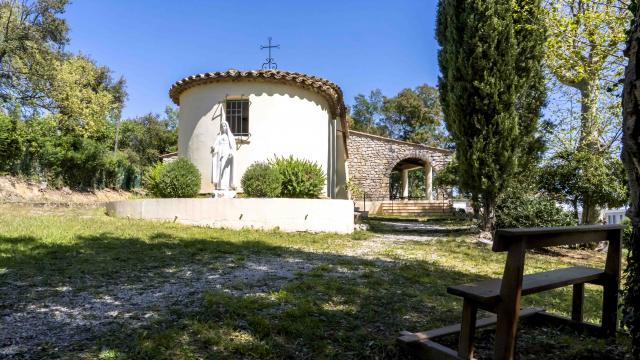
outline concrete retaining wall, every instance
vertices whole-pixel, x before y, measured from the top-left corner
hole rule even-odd
[[[147,199],[120,201],[107,203],[107,215],[140,219],[167,221],[174,221],[185,224],[236,229],[251,228],[268,230],[278,228],[282,231],[291,232],[298,231],[352,233],[354,228],[353,202],[348,200],[310,199],[241,199]]]

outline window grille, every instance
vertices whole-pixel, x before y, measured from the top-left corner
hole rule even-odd
[[[240,100],[226,100],[226,120],[229,124],[231,132],[236,136],[249,136],[249,100],[245,99]]]

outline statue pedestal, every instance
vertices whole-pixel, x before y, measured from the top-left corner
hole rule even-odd
[[[213,190],[212,194],[212,198],[235,198],[236,195],[236,191],[230,190]]]

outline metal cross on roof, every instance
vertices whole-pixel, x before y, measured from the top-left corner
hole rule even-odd
[[[268,58],[267,58],[265,63],[262,64],[262,69],[277,69],[277,64],[274,60],[271,55],[271,49],[274,48],[280,48],[280,45],[272,45],[272,37],[268,37],[268,46],[265,46],[261,45],[260,48],[261,50],[266,49],[268,49]]]

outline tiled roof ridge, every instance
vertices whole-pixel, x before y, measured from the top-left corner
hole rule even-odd
[[[210,72],[188,76],[174,83],[170,88],[169,95],[173,102],[178,106],[180,96],[184,91],[195,86],[230,79],[268,79],[296,85],[305,89],[313,91],[320,94],[328,100],[332,114],[337,117],[346,118],[346,109],[341,88],[331,81],[319,77],[297,72],[292,72],[274,69],[249,70],[245,71],[234,69],[230,69],[225,71]]]

